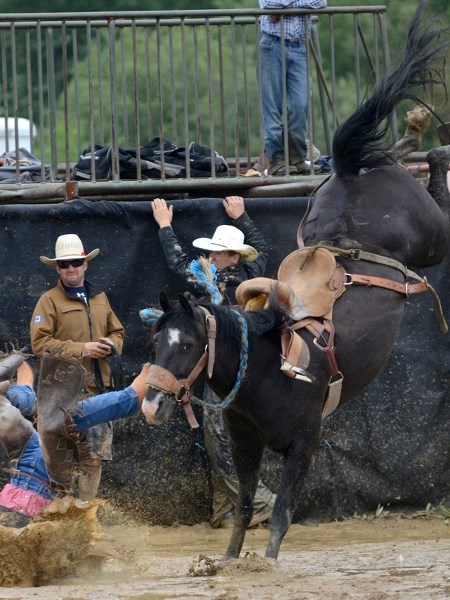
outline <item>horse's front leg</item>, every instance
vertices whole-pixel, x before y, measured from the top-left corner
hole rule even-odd
[[[302,443],[296,443],[294,448],[291,447],[288,452],[283,453],[284,457],[284,463],[281,480],[278,491],[277,497],[269,523],[270,535],[269,541],[266,550],[265,557],[277,559],[280,549],[281,544],[288,529],[291,525],[296,506],[308,472],[311,465],[312,459],[317,442],[302,440]]]
[[[233,529],[227,550],[224,556],[224,561],[233,558],[238,558],[243,545],[246,531],[252,519],[254,508],[254,498],[258,484],[261,461],[263,452],[263,447],[259,446],[253,449],[236,447],[232,449],[233,458],[239,482],[239,490],[237,504],[235,509]]]

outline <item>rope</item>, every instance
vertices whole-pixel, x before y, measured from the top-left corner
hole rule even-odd
[[[238,311],[231,308],[231,312],[235,314],[239,320],[241,331],[241,351],[239,361],[239,365],[238,374],[234,386],[228,395],[219,403],[209,403],[194,397],[190,398],[194,401],[204,406],[217,410],[221,410],[227,408],[235,398],[236,395],[244,379],[248,363],[249,344],[247,323],[243,315]]]
[[[208,260],[203,257],[196,260],[192,260],[187,267],[187,272],[189,276],[188,280],[197,283],[207,294],[212,304],[220,304],[222,300],[222,296],[218,287],[216,278],[217,272],[215,265],[210,264]],[[149,307],[139,311],[139,315],[142,322],[151,327],[163,313],[161,310]]]
[[[187,271],[190,276],[189,280],[194,282],[205,290],[213,304],[220,304],[222,299],[221,294],[217,285],[217,268],[206,259],[203,257],[191,261],[188,266]]]
[[[160,310],[155,309],[151,308],[146,308],[139,311],[139,315],[141,319],[142,322],[150,326],[152,326],[160,316],[164,313]]]

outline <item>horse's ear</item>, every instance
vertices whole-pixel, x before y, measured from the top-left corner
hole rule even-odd
[[[163,312],[167,312],[172,306],[170,301],[167,295],[164,291],[160,291],[159,296],[159,301],[161,308]]]
[[[188,315],[193,317],[194,315],[192,307],[189,301],[184,295],[180,294],[179,293],[178,298],[181,307]]]

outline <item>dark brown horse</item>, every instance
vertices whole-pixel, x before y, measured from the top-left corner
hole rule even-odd
[[[334,306],[335,357],[344,381],[339,403],[346,402],[360,392],[382,369],[393,348],[409,293],[416,290],[417,279],[407,270],[437,264],[445,258],[448,251],[450,195],[445,181],[450,158],[450,146],[432,150],[428,155],[431,177],[428,191],[393,161],[388,149],[383,149],[380,126],[401,100],[412,97],[416,85],[426,80],[430,67],[442,52],[442,32],[431,32],[421,26],[422,5],[411,24],[405,56],[397,68],[387,73],[378,84],[371,98],[342,125],[335,135],[333,157],[335,173],[316,191],[301,229],[301,243],[331,247],[346,271],[347,290]],[[280,371],[280,332],[290,323],[286,313],[273,294],[268,308],[253,312],[236,311],[210,304],[192,303],[182,297],[173,305],[162,295],[161,303],[164,313],[154,325],[155,363],[151,370],[150,389],[142,408],[149,424],[160,424],[168,420],[176,403],[185,401],[193,381],[206,380],[223,402],[215,408],[225,408],[224,419],[232,441],[232,452],[240,483],[240,490],[233,531],[225,558],[238,557],[253,513],[253,501],[264,447],[283,454],[284,464],[276,502],[270,522],[270,537],[265,556],[277,558],[282,540],[289,526],[319,439],[322,413],[330,379],[330,360],[308,330],[299,331],[311,354],[308,369],[312,382],[290,378]]]

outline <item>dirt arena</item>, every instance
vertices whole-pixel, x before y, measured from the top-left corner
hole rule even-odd
[[[284,540],[278,562],[263,558],[268,531],[264,526],[248,531],[242,558],[222,564],[218,560],[226,547],[230,530],[214,530],[206,523],[193,526],[154,527],[126,522],[112,511],[102,537],[88,547],[80,525],[80,545],[77,551],[72,547],[72,556],[78,565],[71,573],[67,573],[68,554],[63,562],[61,557],[63,539],[75,543],[66,524],[57,529],[54,523],[40,524],[44,528],[52,527],[53,539],[47,538],[45,548],[43,529],[37,537],[40,545],[29,556],[44,556],[45,564],[42,586],[36,587],[0,587],[0,599],[61,600],[112,600],[201,599],[239,600],[292,598],[299,599],[351,599],[380,600],[389,598],[410,600],[443,599],[450,598],[450,523],[439,510],[407,516],[394,516],[384,512],[379,516],[357,517],[341,522],[313,525],[293,525]],[[14,546],[10,545],[7,556],[14,556]],[[27,536],[23,532],[14,543]],[[66,568],[65,577],[58,576]],[[5,551],[5,537],[1,543]]]

